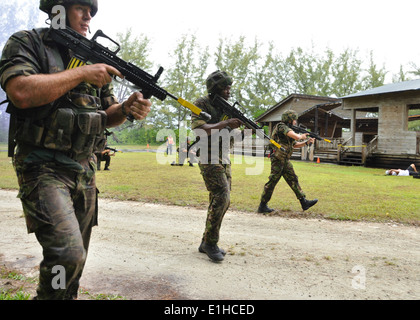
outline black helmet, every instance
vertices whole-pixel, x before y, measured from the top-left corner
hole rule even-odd
[[[233,83],[233,81],[231,77],[224,71],[217,70],[209,75],[206,80],[207,91],[210,93],[218,92],[218,91],[222,90]]]

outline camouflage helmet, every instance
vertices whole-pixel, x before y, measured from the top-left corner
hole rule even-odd
[[[40,0],[40,4],[39,9],[49,14],[50,14],[52,9],[55,5],[63,5],[63,6],[75,4],[80,4],[90,6],[92,10],[91,15],[93,18],[96,14],[98,10],[98,0]]]
[[[222,90],[233,83],[233,81],[231,77],[224,71],[217,70],[209,75],[206,80],[207,91],[210,93],[215,92]]]
[[[282,122],[287,123],[289,123],[293,121],[298,119],[298,115],[296,111],[292,110],[286,110],[282,115]]]

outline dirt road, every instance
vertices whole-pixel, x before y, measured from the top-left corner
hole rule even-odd
[[[197,250],[204,226],[206,210],[144,203],[100,200],[99,226],[94,228],[90,250],[81,286],[91,293],[118,294],[128,299],[367,299],[420,299],[420,228],[401,225],[357,222],[341,222],[313,219],[289,219],[280,217],[228,211],[222,227],[220,246],[228,252],[223,263],[214,263]],[[20,203],[14,191],[0,190],[0,263],[19,270],[28,275],[37,275],[37,267],[41,259],[41,250],[33,234],[27,234]]]

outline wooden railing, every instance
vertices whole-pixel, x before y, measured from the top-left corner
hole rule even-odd
[[[319,150],[337,150],[338,146],[341,144],[343,144],[344,139],[342,138],[332,138],[334,139],[330,139],[331,143],[321,140],[317,140],[316,143],[316,149]]]
[[[337,161],[339,164],[343,156],[343,154],[349,150],[349,148],[346,148],[347,143],[353,139],[351,137],[346,140],[345,140],[340,144],[338,144],[337,149]]]
[[[366,163],[366,159],[377,149],[378,145],[378,136],[376,135],[366,146],[366,147],[362,149],[362,164],[364,164]]]

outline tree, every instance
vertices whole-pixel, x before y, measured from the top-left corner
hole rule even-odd
[[[408,73],[410,73],[416,76],[420,76],[420,67],[418,66],[413,62],[412,63],[411,61],[410,66],[413,70]]]
[[[356,51],[349,49],[345,49],[334,61],[331,71],[332,71],[333,82],[332,83],[332,89],[331,93],[338,97],[340,97],[360,91],[361,91],[362,87],[362,81],[360,76],[362,72],[362,62],[357,56],[358,51]]]
[[[192,102],[204,94],[205,90],[204,81],[208,67],[209,61],[209,54],[208,47],[203,49],[199,46],[195,35],[183,35],[179,41],[177,46],[170,56],[174,59],[174,63],[168,71],[165,77],[166,89],[177,97],[181,97],[186,100]],[[168,113],[167,122],[167,128],[179,127],[181,122],[185,120],[191,111],[182,106],[173,99],[167,99],[165,102],[165,108]],[[169,116],[169,110],[175,110],[176,116],[176,123],[174,123],[172,117]]]
[[[399,73],[395,75],[393,75],[392,80],[393,83],[402,82],[411,80],[410,77],[407,76],[407,72],[405,72],[403,67],[404,66],[400,65]]]
[[[0,51],[2,51],[4,46],[11,35],[16,32],[23,29],[30,29],[35,27],[39,18],[40,10],[39,12],[38,3],[27,0],[23,2],[11,1],[2,1],[0,4]],[[5,112],[7,104],[0,105],[0,141],[5,143],[8,139],[9,115]],[[0,103],[6,99],[6,93],[0,88]]]
[[[372,88],[379,87],[384,85],[385,77],[388,72],[386,71],[384,66],[380,69],[379,70],[374,62],[373,55],[373,51],[370,52],[369,66],[367,70],[367,74],[362,80],[362,90],[367,90]]]
[[[252,102],[250,105],[253,117],[256,117],[264,112],[268,108],[275,104],[278,100],[276,99],[280,98],[278,93],[281,86],[277,86],[275,71],[275,66],[274,45],[270,43],[267,53],[262,64],[258,66],[254,72],[251,71],[253,79],[250,84],[250,89],[248,92],[249,97]]]
[[[261,70],[258,65],[260,58],[258,50],[261,44],[256,38],[253,46],[247,46],[245,42],[245,37],[241,36],[238,41],[233,43],[229,40],[223,39],[219,39],[219,44],[216,50],[214,58],[216,67],[221,70],[225,71],[233,77],[234,83],[234,89],[231,93],[233,98],[245,106],[251,113],[259,108],[258,101],[251,98],[255,97],[255,93],[252,90],[256,88],[254,81],[256,76]]]
[[[125,61],[133,64],[147,72],[152,68],[153,64],[148,58],[150,50],[150,40],[145,35],[141,34],[138,36],[134,36],[130,27],[123,33],[117,33],[117,42],[120,46],[120,51],[118,52],[118,56]],[[139,130],[145,125],[145,121],[138,122],[136,121],[132,122],[126,121],[123,125],[114,129],[117,133],[118,139],[131,142],[135,141]],[[113,81],[114,89],[114,93],[119,101],[121,102],[127,99],[133,92],[139,90],[133,87],[128,81],[122,80],[117,81]],[[119,133],[130,127],[124,134]],[[112,49],[115,50],[116,46]]]
[[[40,13],[39,7],[39,2],[29,1],[30,0],[20,1],[2,1],[0,4],[0,48],[3,48],[7,40],[13,33],[23,29],[30,29],[35,27],[39,19]]]
[[[135,36],[132,33],[132,28],[127,29],[125,33],[117,33],[117,41],[121,48],[118,54],[120,58],[127,62],[131,63],[144,70],[148,72],[152,69],[153,64],[148,58],[150,51],[150,46],[149,48],[150,40],[145,35]],[[115,88],[114,93],[117,97],[119,101],[124,101],[137,89],[131,88],[129,83],[123,81],[122,84],[115,84]]]

